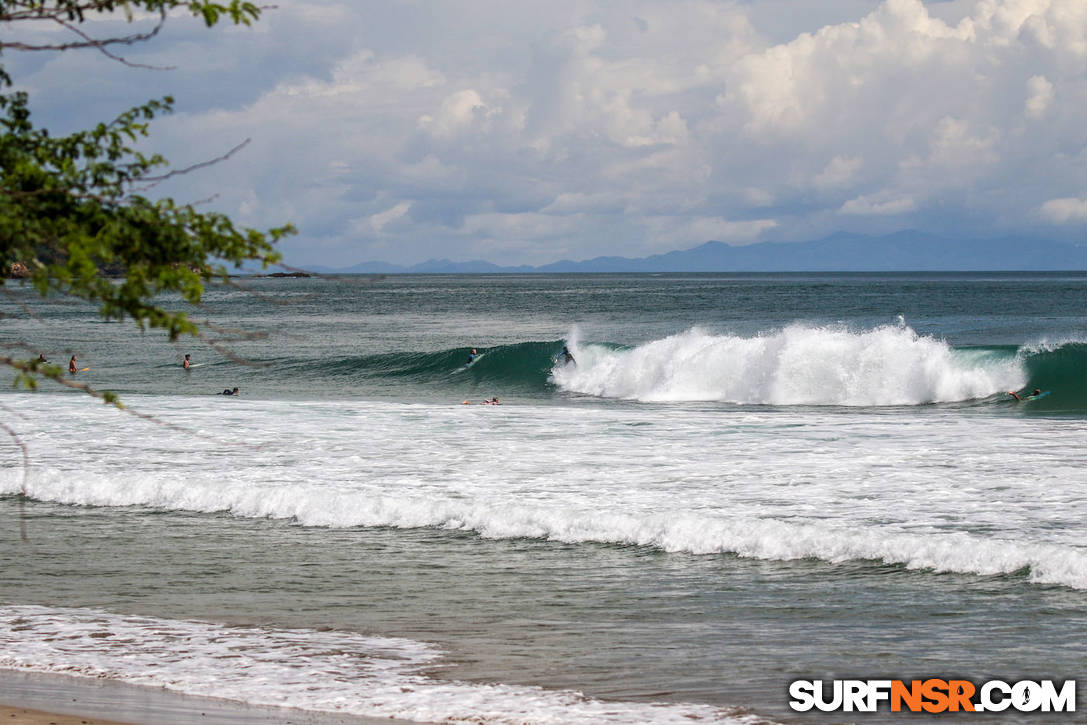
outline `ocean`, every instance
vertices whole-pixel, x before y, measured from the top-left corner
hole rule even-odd
[[[303,712],[471,723],[760,723],[917,722],[929,715],[793,712],[788,685],[797,679],[1076,679],[1084,674],[1087,622],[1087,273],[950,274],[512,275],[240,279],[209,290],[190,316],[205,321],[208,340],[169,343],[161,333],[98,318],[92,307],[9,284],[0,303],[0,342],[11,355],[23,343],[61,363],[78,354],[80,383],[120,393],[126,412],[47,382],[34,393],[12,389],[10,373],[0,374],[0,419],[19,439],[0,433],[0,675],[63,675]],[[1009,710],[957,722],[1027,723],[1038,715]],[[1007,392],[1037,390],[1045,396],[1017,401]],[[472,347],[484,355],[466,369]]]

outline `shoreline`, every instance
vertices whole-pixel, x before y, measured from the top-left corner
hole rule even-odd
[[[0,722],[6,723],[10,725],[140,725],[137,723],[122,723],[118,721],[87,717],[79,715],[67,715],[0,704]]]
[[[108,680],[0,669],[0,724],[27,725],[422,725],[404,720],[250,705],[240,702],[188,695],[154,687],[146,687]]]

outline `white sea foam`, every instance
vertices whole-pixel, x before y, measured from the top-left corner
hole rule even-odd
[[[903,324],[859,331],[841,328],[792,325],[780,331],[752,337],[713,335],[696,329],[621,351],[598,345],[578,344],[574,350],[578,365],[556,367],[551,377],[563,389],[602,397],[655,401],[718,401],[745,404],[867,406],[890,406],[959,401],[981,398],[1024,385],[1027,378],[1020,361],[955,351],[944,341],[920,335]]]
[[[919,569],[989,575],[1028,571],[1030,580],[1087,589],[1087,540],[1081,523],[1087,515],[1086,477],[1078,451],[1087,427],[1085,421],[1032,419],[934,410],[913,412],[743,412],[675,407],[484,407],[402,405],[345,401],[328,403],[146,398],[129,400],[165,419],[182,421],[212,437],[185,436],[74,396],[8,396],[30,450],[28,493],[36,499],[83,505],[138,506],[288,519],[314,526],[442,527],[476,532],[485,537],[633,544],[701,554],[724,553],[767,559],[880,560]],[[21,451],[1,447],[0,492],[15,493],[22,486]],[[227,435],[254,447],[214,440]]]
[[[679,724],[684,723],[766,723],[764,719],[697,704],[606,702],[572,691],[551,691],[536,687],[468,683],[436,679],[420,673],[423,668],[441,667],[442,652],[427,644],[405,639],[374,637],[345,632],[229,626],[201,622],[125,616],[89,609],[55,609],[32,606],[0,606],[0,668],[110,679],[137,685],[159,687],[187,694],[239,701],[255,705],[285,707],[314,711],[409,719],[422,722],[461,722],[499,725],[605,723]]]

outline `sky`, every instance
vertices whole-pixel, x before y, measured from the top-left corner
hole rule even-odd
[[[344,267],[372,259],[407,265],[434,258],[531,265],[603,255],[642,257],[716,240],[735,245],[813,240],[840,231],[879,235],[910,228],[953,237],[990,238],[1016,236],[1081,242],[1087,229],[1087,3],[1082,0],[501,0],[282,0],[251,27],[206,27],[180,12],[149,42],[116,50],[132,62],[175,67],[171,70],[132,69],[91,50],[50,53],[5,52],[0,60],[30,97],[35,121],[59,133],[89,126],[155,96],[174,95],[176,112],[155,122],[148,146],[180,168],[216,157],[248,138],[252,142],[228,160],[162,184],[156,192],[228,213],[240,224],[264,229],[291,221],[300,232],[281,246],[291,264]],[[0,28],[0,40],[62,39],[61,27]],[[103,37],[132,29],[117,19],[88,23],[83,30]]]

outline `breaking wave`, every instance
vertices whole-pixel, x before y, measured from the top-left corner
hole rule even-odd
[[[657,402],[714,401],[740,404],[862,406],[908,406],[1007,398],[1006,391],[1037,387],[1054,392],[1044,407],[1080,407],[1087,404],[1087,388],[1082,371],[1087,368],[1087,345],[1078,342],[1042,347],[1003,346],[956,348],[941,339],[920,335],[905,325],[883,326],[861,332],[840,328],[793,325],[778,331],[752,337],[714,335],[695,329],[630,348],[578,343],[575,347],[576,365],[555,366],[551,377],[562,390],[601,397]]]
[[[526,723],[713,723],[731,725],[766,723],[765,719],[698,704],[604,702],[570,690],[550,691],[535,687],[436,680],[420,671],[439,664],[443,653],[428,644],[407,639],[366,636],[348,632],[215,625],[211,623],[119,615],[92,609],[53,609],[35,606],[0,606],[0,668],[98,678],[257,705],[428,722],[510,725]]]

